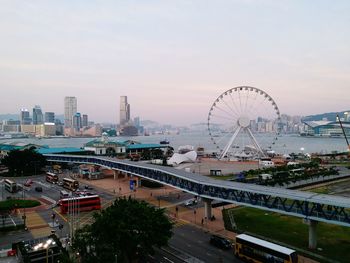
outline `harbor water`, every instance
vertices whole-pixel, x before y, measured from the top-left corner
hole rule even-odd
[[[347,151],[347,146],[344,138],[328,138],[304,137],[297,135],[280,135],[273,145],[270,144],[271,141],[269,135],[263,134],[257,137],[258,142],[261,143],[261,147],[267,149],[270,145],[269,149],[273,150],[277,153],[285,154],[290,153],[323,153],[342,152]],[[210,136],[205,132],[186,132],[188,133],[175,134],[143,136],[127,137],[110,137],[110,141],[121,141],[132,140],[144,143],[158,143],[164,140],[168,140],[170,146],[177,150],[179,146],[188,145],[192,145],[195,149],[198,147],[204,147],[206,153],[210,153],[215,151],[216,147],[211,141]],[[6,139],[0,140],[0,144],[7,142],[21,142],[47,146],[51,148],[62,147],[71,147],[82,148],[86,142],[96,139],[94,138],[24,138],[19,139]]]

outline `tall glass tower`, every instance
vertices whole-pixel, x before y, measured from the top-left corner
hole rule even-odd
[[[33,109],[33,123],[34,125],[43,124],[44,120],[43,118],[43,114],[40,106],[39,105],[35,105],[35,107]]]
[[[120,99],[120,125],[123,126],[129,122],[130,120],[130,104],[128,104],[127,100],[127,96],[121,96]]]
[[[75,97],[70,97],[66,96],[64,100],[64,123],[65,127],[72,127],[73,123],[73,117],[77,112],[77,98]]]

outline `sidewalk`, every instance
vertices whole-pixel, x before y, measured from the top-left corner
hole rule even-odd
[[[112,178],[106,178],[98,180],[91,180],[79,179],[79,182],[103,189],[116,196],[125,196],[138,199],[143,200],[155,206],[166,208],[171,218],[175,220],[193,225],[211,233],[223,236],[233,241],[237,233],[225,230],[222,212],[223,207],[212,208],[212,214],[217,218],[213,221],[204,219],[204,207],[194,209],[178,205],[178,211],[176,214],[176,207],[177,205],[158,198],[157,197],[165,196],[171,194],[178,194],[182,196],[183,192],[168,186],[164,186],[160,188],[154,189],[142,187],[137,188],[136,191],[131,191],[129,187],[129,182],[131,178],[119,178],[115,180]],[[299,262],[304,263],[317,263],[317,262],[299,255]],[[236,205],[228,205],[224,208],[229,208]],[[201,223],[203,218],[203,224]]]

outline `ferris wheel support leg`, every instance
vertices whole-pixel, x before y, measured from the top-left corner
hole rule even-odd
[[[238,127],[231,138],[228,143],[225,147],[221,155],[220,156],[219,160],[220,158],[220,160],[224,158],[224,157],[227,153],[229,149],[233,143],[241,129],[241,127]]]
[[[257,149],[262,155],[264,157],[265,155],[260,146],[255,138],[253,134],[249,128],[245,129],[247,130],[248,134],[251,138],[254,144],[254,145]]]

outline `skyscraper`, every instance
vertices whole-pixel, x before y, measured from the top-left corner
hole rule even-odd
[[[65,127],[72,127],[73,121],[73,117],[77,112],[77,98],[75,97],[65,97],[64,102],[64,123]]]
[[[80,113],[76,113],[73,117],[73,128],[77,131],[79,131],[82,127],[82,122],[81,115]]]
[[[53,112],[45,112],[45,118],[44,118],[46,123],[54,123],[55,121],[55,113]]]
[[[44,120],[43,118],[43,114],[40,106],[39,105],[35,105],[35,107],[33,109],[33,125],[43,124]]]
[[[87,127],[88,125],[88,115],[84,114],[82,116],[82,127]]]
[[[121,96],[120,99],[120,125],[123,126],[129,122],[130,120],[130,104],[128,104],[127,100],[127,96]]]
[[[22,125],[27,125],[31,124],[32,120],[30,117],[30,114],[28,110],[24,108],[22,108],[20,112],[20,121]]]

